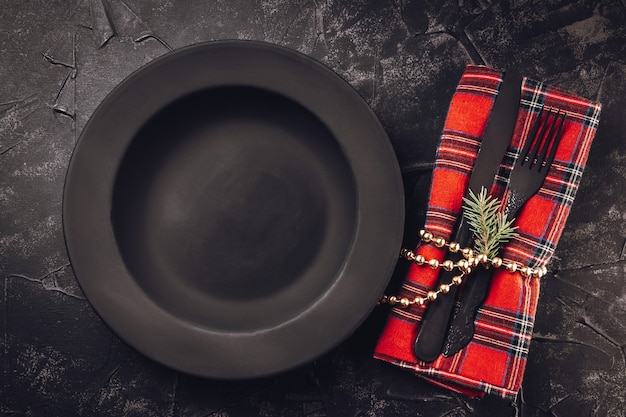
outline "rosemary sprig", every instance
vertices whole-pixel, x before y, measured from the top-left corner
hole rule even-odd
[[[500,245],[517,236],[516,229],[513,225],[515,219],[508,220],[505,214],[499,211],[500,204],[499,200],[488,195],[486,188],[482,187],[478,195],[469,190],[468,197],[464,197],[463,214],[474,236],[474,249],[480,253],[485,254],[490,258],[498,255]]]

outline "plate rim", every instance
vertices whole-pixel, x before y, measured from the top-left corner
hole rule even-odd
[[[270,375],[299,366],[329,351],[348,337],[370,314],[388,283],[398,258],[404,227],[404,192],[397,158],[387,135],[372,109],[351,85],[324,64],[295,50],[268,42],[243,40],[222,40],[194,44],[166,54],[139,68],[115,87],[99,105],[81,132],[70,160],[63,191],[63,231],[69,259],[80,286],[92,306],[112,331],[143,354],[173,369],[198,376],[222,379],[240,379]],[[297,101],[327,125],[345,152],[356,180],[358,217],[351,251],[328,291],[306,310],[275,327],[252,332],[213,331],[173,316],[156,304],[136,283],[125,266],[114,240],[109,216],[113,182],[123,151],[133,137],[130,133],[176,96],[181,97],[211,83],[233,83],[237,78],[253,86],[276,87],[277,92]],[[225,75],[224,68],[229,62],[216,63],[206,59],[221,55],[234,57],[247,56],[281,75],[282,86],[276,85],[277,80],[263,80],[262,73],[241,67],[240,74]],[[152,91],[146,88],[164,77],[168,71],[196,71],[183,68],[187,60],[211,67],[214,74],[192,74],[177,85],[166,86],[163,91]],[[127,122],[130,126],[106,126],[124,111],[120,100],[143,91],[151,100],[136,100],[136,120]],[[351,105],[340,116],[322,107],[330,101],[324,97],[311,98],[307,103],[306,90],[325,87],[324,93]],[[285,71],[277,64],[306,72],[308,85],[298,85],[302,77]],[[366,126],[347,126],[344,122],[360,118]],[[330,335],[325,322],[332,319],[335,326]],[[360,278],[375,287],[358,286]],[[90,163],[103,152],[105,156],[96,164]],[[127,132],[117,137],[109,132]],[[375,255],[379,262],[367,260]],[[362,140],[368,146],[358,147]]]

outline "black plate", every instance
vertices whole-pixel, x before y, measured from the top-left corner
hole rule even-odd
[[[386,286],[397,259],[403,228],[403,194],[397,161],[384,131],[369,107],[347,83],[323,65],[295,51],[265,43],[245,41],[221,41],[184,48],[153,61],[126,79],[103,101],[83,131],[71,161],[64,191],[64,232],[72,265],[83,291],[102,318],[118,335],[149,357],[183,372],[209,377],[242,378],[275,373],[306,362],[327,351],[351,334],[371,311]]]

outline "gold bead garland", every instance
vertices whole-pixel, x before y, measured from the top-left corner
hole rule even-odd
[[[508,272],[513,273],[519,271],[521,275],[527,278],[541,278],[547,274],[547,269],[544,265],[536,269],[513,262],[506,262],[498,257],[489,258],[486,254],[475,254],[471,248],[461,248],[458,242],[447,242],[443,237],[435,237],[431,232],[421,229],[419,233],[421,240],[425,243],[431,243],[440,248],[447,247],[450,252],[455,253],[460,251],[463,256],[459,261],[445,260],[441,262],[436,259],[427,260],[423,255],[414,253],[411,249],[401,249],[400,256],[421,266],[426,265],[434,269],[442,268],[449,272],[457,268],[460,273],[452,278],[451,282],[442,284],[435,290],[428,291],[425,297],[416,297],[412,299],[405,297],[390,296],[384,295],[378,303],[382,304],[399,305],[405,308],[415,304],[420,306],[437,299],[438,295],[448,293],[451,286],[458,286],[462,284],[464,277],[470,274],[474,268],[480,265],[497,268],[504,267]]]

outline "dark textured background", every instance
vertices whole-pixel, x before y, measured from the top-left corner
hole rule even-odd
[[[0,412],[4,416],[310,416],[470,416],[475,415],[524,416],[624,416],[626,376],[626,146],[626,1],[534,1],[302,0],[233,1],[115,0],[4,1],[0,2],[0,276],[3,284],[0,302],[2,365]],[[167,52],[196,42],[229,38],[265,40],[293,48],[323,61],[353,85],[377,113],[397,151],[407,185],[407,244],[414,240],[414,233],[421,224],[435,150],[451,95],[466,63],[481,63],[500,68],[518,67],[524,74],[603,102],[602,120],[572,213],[543,287],[523,391],[514,404],[473,400],[436,388],[393,366],[370,358],[387,311],[380,306],[347,342],[313,363],[276,377],[244,382],[220,382],[188,377],[153,363],[118,339],[94,313],[78,286],[64,248],[61,213],[62,189],[68,161],[80,132],[97,105],[118,82],[140,66]]]

